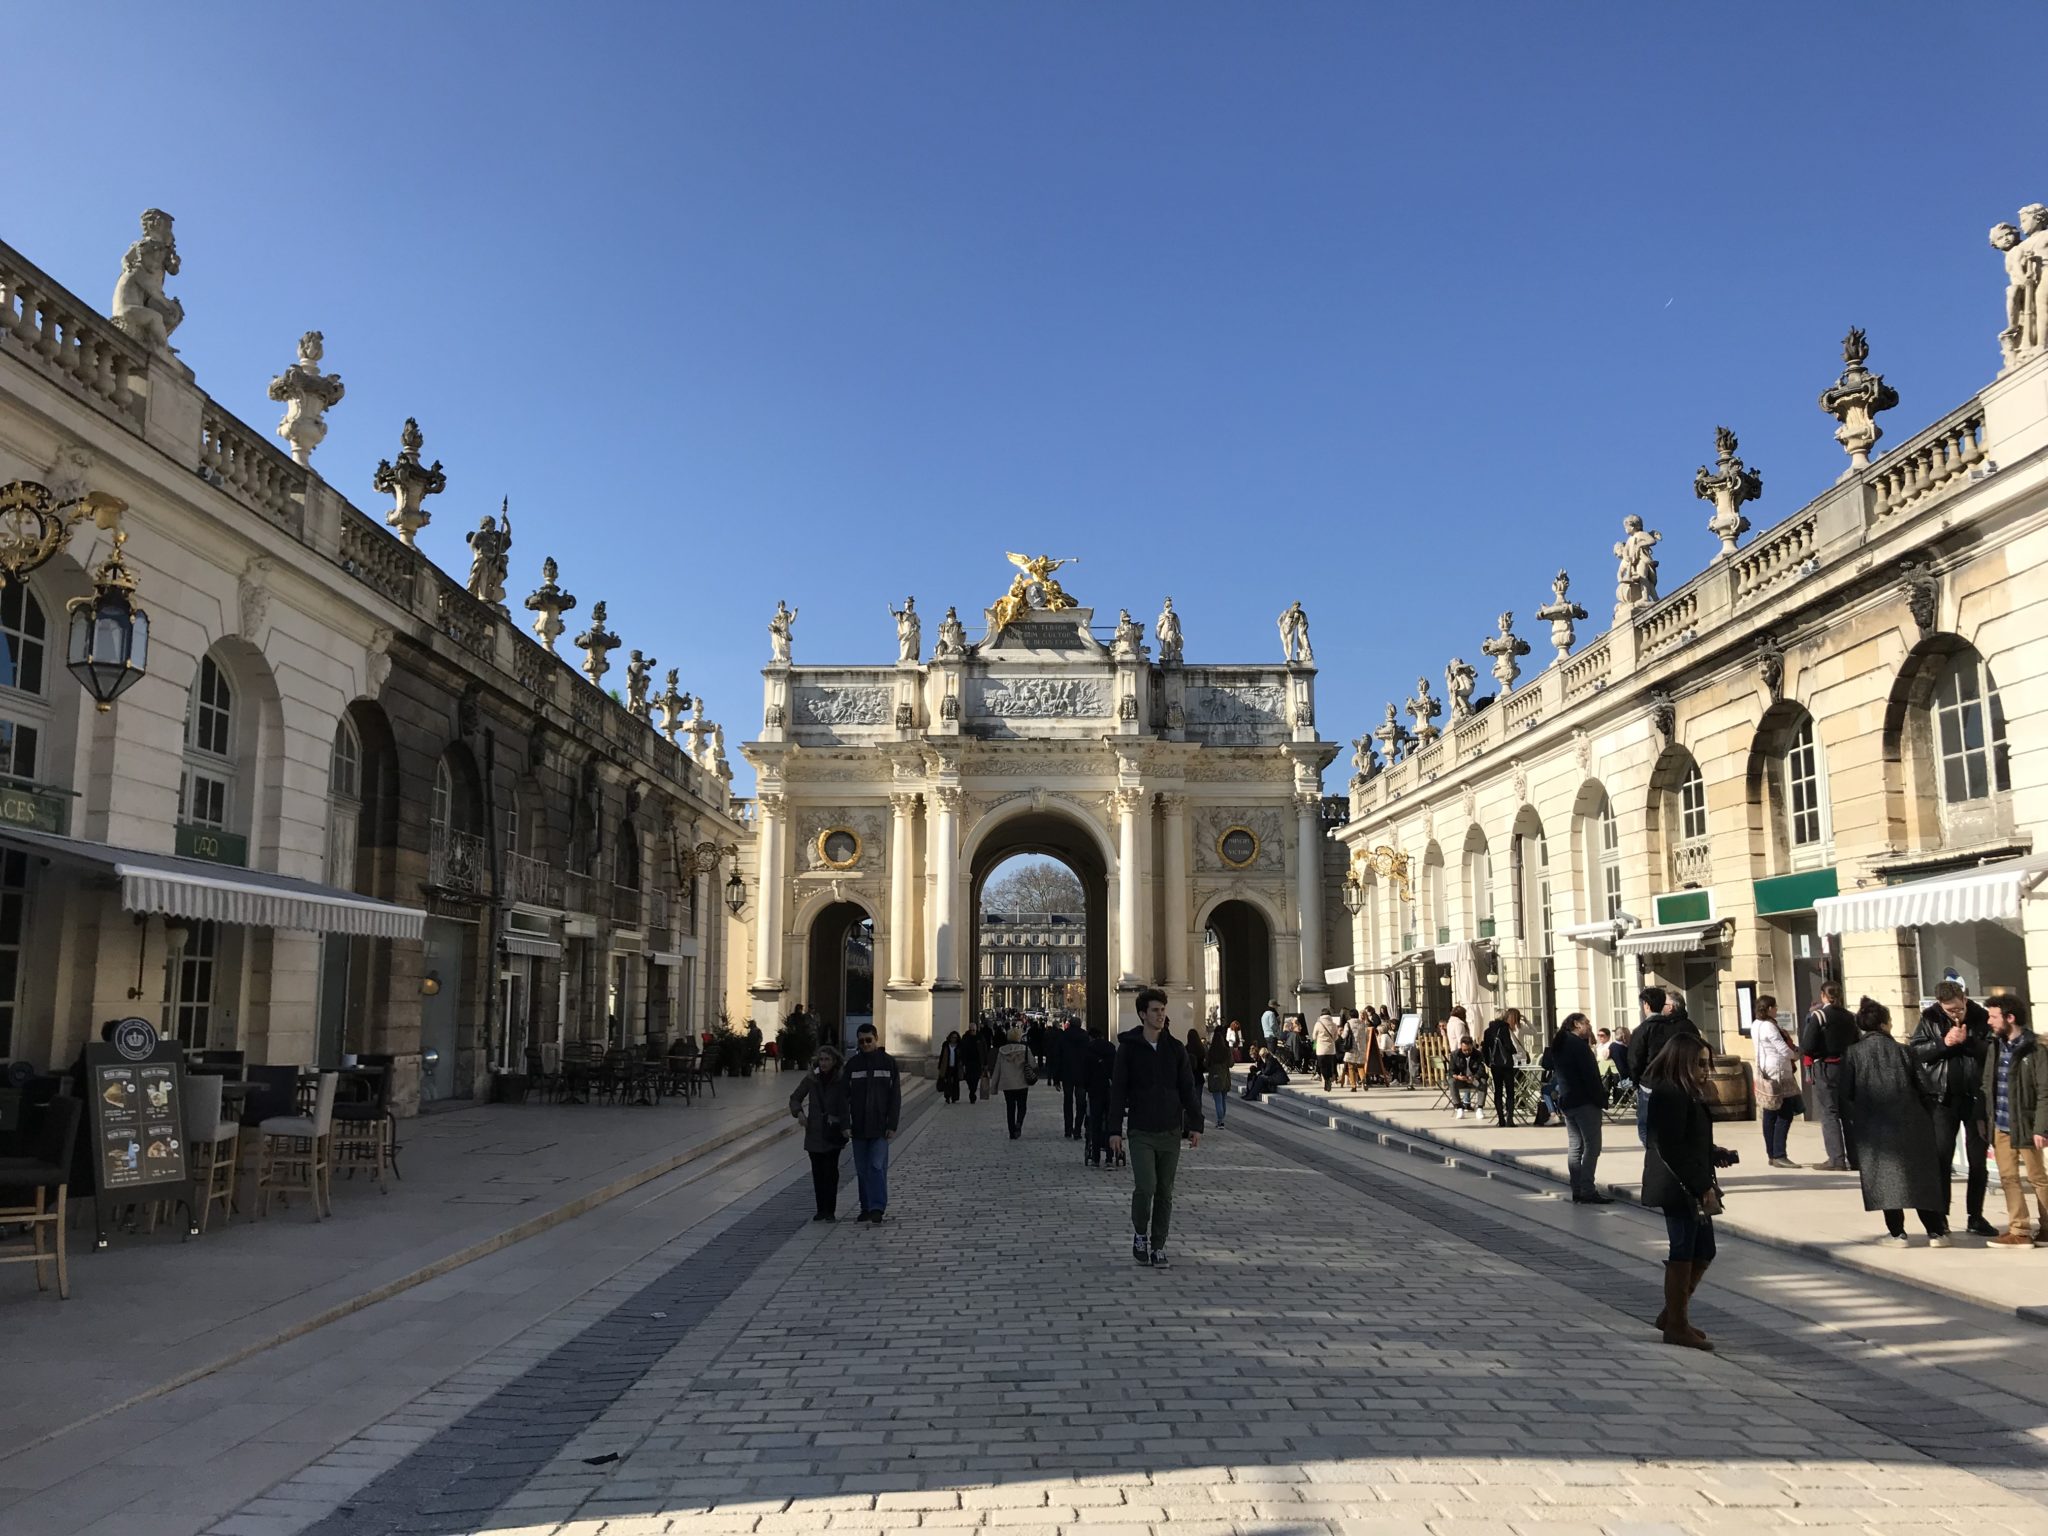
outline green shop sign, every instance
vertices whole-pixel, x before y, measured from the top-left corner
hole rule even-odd
[[[1711,894],[1708,890],[1693,890],[1655,896],[1652,901],[1656,924],[1660,926],[1708,922],[1713,916]]]
[[[180,856],[226,865],[246,867],[246,839],[242,836],[217,829],[180,823],[176,829],[175,852]]]
[[[1766,916],[1811,910],[1819,899],[1835,897],[1838,893],[1837,870],[1832,866],[1816,870],[1766,879],[1753,882],[1757,916]]]
[[[69,793],[0,785],[0,823],[60,835],[68,834]]]

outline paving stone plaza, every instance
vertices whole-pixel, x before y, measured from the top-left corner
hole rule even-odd
[[[1020,1143],[1007,1140],[995,1107],[948,1106],[916,1090],[899,1141],[887,1227],[811,1224],[807,1180],[791,1164],[565,1308],[359,1432],[209,1528],[218,1536],[377,1536],[397,1532],[524,1536],[643,1536],[663,1532],[993,1529],[1054,1532],[1363,1533],[1659,1536],[1822,1526],[1848,1531],[2048,1531],[2048,1461],[2038,1339],[2026,1325],[1730,1241],[1695,1316],[1720,1346],[1712,1357],[1663,1347],[1650,1329],[1659,1228],[1636,1209],[1587,1212],[1310,1130],[1248,1105],[1184,1158],[1171,1272],[1134,1271],[1124,1239],[1127,1172],[1087,1170],[1040,1091]]]

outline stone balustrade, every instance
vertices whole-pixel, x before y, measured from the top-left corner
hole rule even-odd
[[[204,478],[296,534],[301,531],[308,472],[232,416],[208,401],[202,411],[199,471]]]
[[[391,536],[353,507],[344,510],[340,531],[340,567],[401,608],[413,609],[417,567],[424,558]]]
[[[1817,512],[1807,510],[1754,541],[1734,558],[1731,570],[1732,602],[1737,608],[1755,602],[1786,581],[1816,556],[1819,538],[1819,518]]]
[[[1507,699],[1505,709],[1506,728],[1510,731],[1524,729],[1542,716],[1544,702],[1541,688],[1534,686],[1525,686]]]
[[[1612,651],[1606,636],[1563,663],[1562,687],[1565,700],[1569,703],[1606,686],[1610,680],[1612,668]]]
[[[1415,774],[1425,779],[1437,772],[1444,766],[1445,755],[1443,741],[1439,739],[1415,750],[1403,765],[1412,769]]]
[[[145,349],[10,248],[0,245],[0,349],[20,358],[138,432],[144,419],[148,354]]]
[[[494,609],[443,578],[437,594],[436,614],[439,630],[458,645],[484,661],[494,661],[498,618]]]
[[[524,636],[516,636],[513,647],[514,669],[519,681],[539,698],[553,700],[556,681],[562,670],[560,658],[551,654],[536,641]]]
[[[1974,400],[1878,460],[1867,473],[1871,491],[1870,518],[1873,525],[1884,522],[1954,484],[1986,457],[1983,437],[1985,418],[1982,404]]]
[[[1699,593],[1688,588],[1672,596],[1650,612],[1637,626],[1637,653],[1639,660],[1648,660],[1697,638],[1697,622],[1699,611]]]

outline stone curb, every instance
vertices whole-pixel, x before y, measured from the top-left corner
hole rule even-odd
[[[784,1106],[778,1104],[680,1152],[660,1159],[456,1251],[293,1322],[261,1338],[48,1431],[13,1449],[16,1453],[53,1441],[82,1427],[181,1388],[571,1220],[689,1164],[768,1130],[769,1134],[721,1159],[707,1173],[800,1131]]]
[[[1444,1166],[1496,1180],[1537,1193],[1553,1196],[1567,1187],[1565,1180],[1514,1152],[1481,1148],[1430,1132],[1413,1130],[1351,1106],[1331,1106],[1284,1087],[1252,1104],[1396,1151],[1441,1162]],[[1978,1288],[1887,1270],[1831,1244],[1784,1236],[1723,1215],[1716,1223],[1735,1236],[1758,1244],[1801,1254],[1837,1268],[1954,1298],[2048,1328],[2048,1305],[2010,1305]],[[1639,1202],[1639,1185],[1601,1182],[1599,1189],[1633,1205]],[[1232,1108],[1247,1102],[1238,1097]]]

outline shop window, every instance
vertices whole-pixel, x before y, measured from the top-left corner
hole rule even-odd
[[[219,925],[211,920],[191,925],[179,962],[174,1026],[179,1043],[191,1049],[204,1049],[210,1046],[219,944]]]

